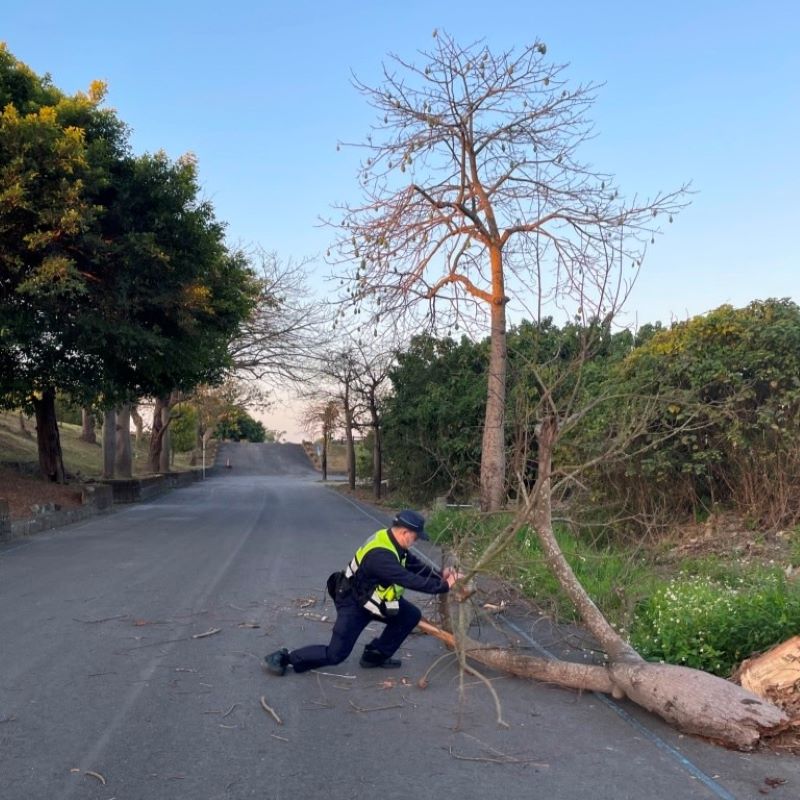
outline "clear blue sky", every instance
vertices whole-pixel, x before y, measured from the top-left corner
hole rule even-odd
[[[356,198],[355,152],[336,152],[337,140],[363,140],[373,116],[349,82],[351,70],[368,83],[379,81],[381,62],[389,51],[408,56],[431,45],[433,28],[445,29],[463,43],[482,38],[500,50],[542,38],[553,61],[571,63],[568,74],[575,81],[604,82],[593,113],[598,136],[588,157],[602,170],[616,174],[626,195],[672,189],[689,180],[698,194],[650,252],[627,311],[640,323],[688,317],[727,302],[739,306],[770,295],[800,300],[800,8],[794,0],[735,2],[674,0],[670,3],[524,0],[355,2],[147,0],[131,3],[37,0],[2,0],[0,35],[15,55],[38,72],[49,72],[57,86],[72,93],[99,77],[109,84],[108,102],[133,129],[132,143],[137,152],[165,149],[173,158],[188,150],[197,154],[202,182],[233,242],[256,243],[289,259],[317,255],[327,247],[330,233],[316,224],[333,202]],[[315,283],[323,288],[326,269],[320,260]]]

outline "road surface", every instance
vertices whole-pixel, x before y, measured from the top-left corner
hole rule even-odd
[[[402,670],[360,670],[357,653],[325,674],[270,676],[261,671],[262,656],[274,649],[327,641],[333,608],[324,602],[325,577],[343,565],[366,536],[389,520],[382,512],[356,503],[322,484],[297,445],[229,445],[219,456],[231,469],[194,486],[82,523],[0,546],[0,799],[5,800],[213,800],[303,798],[315,799],[518,798],[697,800],[800,797],[800,769],[795,758],[734,753],[678,734],[651,716],[629,705],[489,673],[508,727],[498,726],[492,697],[481,681],[468,677],[461,686],[451,658],[441,660],[426,691],[415,683],[445,651],[438,641],[415,634],[401,650]],[[523,619],[508,619],[504,628],[527,646],[539,648],[538,627]],[[263,708],[262,700],[280,717],[280,724]]]

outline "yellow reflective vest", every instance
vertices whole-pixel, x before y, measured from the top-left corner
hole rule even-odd
[[[403,595],[404,587],[394,584],[387,586],[376,585],[362,603],[363,607],[372,614],[382,618],[388,617],[398,613],[399,609],[399,598]],[[349,580],[354,577],[367,553],[376,548],[383,548],[392,552],[404,568],[406,563],[406,553],[401,557],[389,534],[388,529],[381,529],[374,534],[356,551],[355,555],[345,570],[345,575]]]

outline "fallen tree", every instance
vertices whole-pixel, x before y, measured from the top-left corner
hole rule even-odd
[[[674,665],[649,663],[638,657],[628,661],[611,663],[607,666],[576,663],[521,654],[505,648],[485,644],[463,636],[456,636],[423,619],[418,627],[474,661],[518,677],[542,681],[562,687],[609,694],[618,699],[627,698],[659,716],[683,732],[706,737],[726,746],[742,750],[752,750],[763,737],[781,732],[788,725],[788,718],[781,709],[739,686],[704,672]]]
[[[659,716],[683,732],[698,735],[738,750],[752,750],[764,738],[776,735],[787,728],[790,722],[786,713],[768,700],[734,683],[701,671],[681,666],[645,661],[608,622],[581,585],[563,554],[553,533],[550,498],[550,444],[554,439],[545,426],[539,433],[539,473],[531,495],[524,494],[520,507],[512,522],[500,533],[460,583],[464,586],[528,524],[537,534],[548,565],[578,611],[588,630],[607,655],[607,664],[588,665],[521,654],[509,649],[478,642],[467,636],[462,614],[445,613],[446,619],[463,619],[454,634],[423,620],[419,626],[423,631],[436,637],[458,652],[463,663],[466,658],[517,676],[547,682],[561,687],[605,693],[619,699],[626,698]]]

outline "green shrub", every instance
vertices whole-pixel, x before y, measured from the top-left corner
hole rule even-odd
[[[689,666],[726,677],[742,660],[795,634],[800,626],[800,586],[787,580],[781,571],[756,572],[730,583],[682,574],[654,592],[636,611],[631,633],[631,643],[645,658]]]

